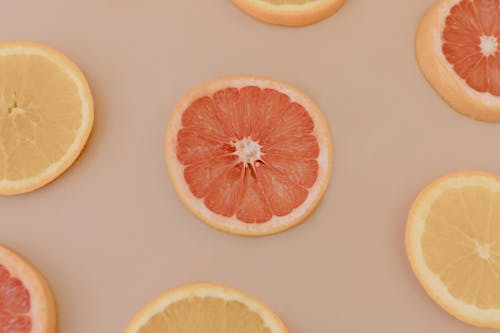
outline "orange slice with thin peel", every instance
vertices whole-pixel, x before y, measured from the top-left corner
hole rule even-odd
[[[155,333],[160,332],[199,333],[289,333],[284,324],[271,309],[253,297],[235,289],[229,287],[212,284],[194,284],[171,290],[147,305],[138,313],[128,326],[125,333]]]
[[[500,328],[500,177],[489,173],[477,171],[463,171],[438,179],[420,193],[414,203],[408,218],[406,240],[407,253],[412,267],[419,281],[430,296],[447,311],[458,319],[477,326],[495,328]]]
[[[89,87],[85,78],[76,65],[61,53],[48,47],[28,42],[9,42],[0,44],[0,195],[18,194],[35,190],[55,179],[73,163],[86,143],[93,124],[93,103]]]
[[[416,54],[418,63],[426,78],[446,102],[459,112],[475,119],[492,122],[500,122],[500,50],[499,46],[500,30],[498,19],[500,12],[500,0],[439,0],[424,16],[419,26],[416,38]]]
[[[265,78],[250,76],[236,76],[217,79],[201,85],[182,98],[175,108],[166,134],[165,145],[166,159],[172,182],[181,199],[190,210],[203,221],[220,230],[242,235],[267,235],[293,227],[310,215],[318,204],[328,184],[332,163],[332,146],[328,125],[316,105],[300,91],[284,83]]]
[[[21,257],[5,247],[0,246],[0,332],[5,333],[54,333],[56,329],[56,315],[54,298],[46,281],[40,273]]]
[[[238,7],[248,14],[262,21],[273,24],[288,26],[303,26],[315,23],[324,19],[332,15],[341,8],[345,0],[232,0]]]

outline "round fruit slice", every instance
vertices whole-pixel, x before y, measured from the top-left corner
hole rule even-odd
[[[56,316],[54,299],[47,283],[40,273],[21,257],[5,247],[0,246],[0,333],[54,333],[56,329]]]
[[[315,209],[327,186],[332,164],[332,147],[328,126],[320,111],[313,102],[299,91],[283,83],[263,78],[247,76],[221,78],[207,83],[193,90],[180,101],[175,108],[167,131],[165,147],[167,163],[172,181],[180,197],[189,209],[202,220],[218,229],[241,235],[266,235],[284,230],[300,223]]]
[[[169,291],[150,303],[139,312],[128,326],[125,333],[154,333],[161,332],[168,333],[172,332],[201,333],[288,333],[284,324],[274,312],[265,305],[252,297],[232,288],[211,284],[193,284]]]
[[[500,0],[440,0],[426,13],[419,26],[416,38],[416,54],[418,63],[426,78],[447,103],[451,105],[455,110],[472,118],[485,121],[494,122],[500,122],[500,54],[499,50],[500,23],[497,19],[500,12]]]
[[[75,161],[86,142],[93,124],[93,103],[89,87],[82,73],[69,59],[57,51],[48,47],[28,42],[10,42],[0,44],[0,195],[19,194],[37,189],[53,180],[63,172]]]
[[[463,171],[439,179],[430,185],[419,194],[408,216],[406,243],[408,256],[412,267],[418,279],[429,295],[449,313],[461,320],[474,325],[483,327],[500,328],[500,177],[480,171]]]
[[[303,26],[315,23],[324,19],[332,15],[341,8],[345,0],[232,0],[238,7],[248,14],[262,21],[273,24],[288,26]]]

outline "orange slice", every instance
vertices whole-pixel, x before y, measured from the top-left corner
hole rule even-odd
[[[407,252],[412,267],[418,279],[429,295],[447,311],[458,319],[477,326],[495,328],[500,328],[500,177],[480,171],[463,171],[446,176],[432,183],[418,195],[408,217],[406,241]]]
[[[431,8],[423,18],[418,29],[416,40],[416,54],[419,66],[427,79],[445,101],[457,111],[475,119],[492,122],[500,122],[500,51],[499,47],[500,25],[496,23],[500,12],[500,0],[440,0]]]
[[[159,332],[214,333],[288,333],[284,324],[274,312],[265,305],[251,296],[229,287],[211,284],[193,284],[169,291],[147,305],[136,315],[127,328],[125,333],[155,333]]]
[[[40,273],[21,257],[5,247],[0,246],[0,332],[5,333],[54,333],[56,329],[56,316],[54,299],[47,283]]]
[[[53,180],[63,172],[75,161],[86,142],[93,124],[93,103],[88,85],[82,73],[71,61],[58,51],[45,46],[27,42],[10,42],[0,44],[0,195],[8,195],[28,192],[39,188]]]
[[[182,201],[199,218],[217,229],[241,235],[267,235],[287,229],[300,223],[315,209],[328,184],[332,163],[332,147],[328,126],[317,106],[301,92],[284,83],[260,77],[246,76],[236,76],[217,79],[201,85],[182,98],[175,108],[166,134],[165,147],[166,159],[172,182]]]
[[[262,21],[273,24],[288,26],[303,26],[315,23],[324,19],[332,15],[341,8],[345,0],[232,0],[238,7],[248,14]]]

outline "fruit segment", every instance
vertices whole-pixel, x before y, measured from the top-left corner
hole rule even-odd
[[[11,275],[4,266],[0,264],[0,333],[27,333],[31,331],[32,324],[31,319],[28,315],[30,311],[30,297],[29,293],[20,280],[11,276]]]
[[[316,138],[313,134],[315,124],[303,106],[290,100],[288,96],[273,89],[262,89],[253,85],[240,88],[228,88],[219,90],[212,95],[202,97],[191,103],[182,116],[182,127],[177,136],[177,158],[185,166],[184,177],[192,193],[197,197],[203,199],[207,208],[216,213],[229,217],[235,215],[239,220],[249,223],[262,223],[270,220],[272,215],[281,216],[286,215],[304,202],[308,194],[307,189],[313,185],[317,179],[319,146]]]

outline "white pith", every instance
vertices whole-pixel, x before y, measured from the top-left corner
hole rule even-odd
[[[490,56],[494,55],[497,51],[498,47],[498,41],[496,37],[494,36],[488,36],[484,35],[480,37],[480,46],[482,54],[487,57]]]
[[[248,165],[254,166],[256,161],[261,160],[261,147],[259,143],[255,141],[248,137],[246,137],[233,143],[236,150],[235,154],[239,157],[239,161],[245,165],[250,164]]]

